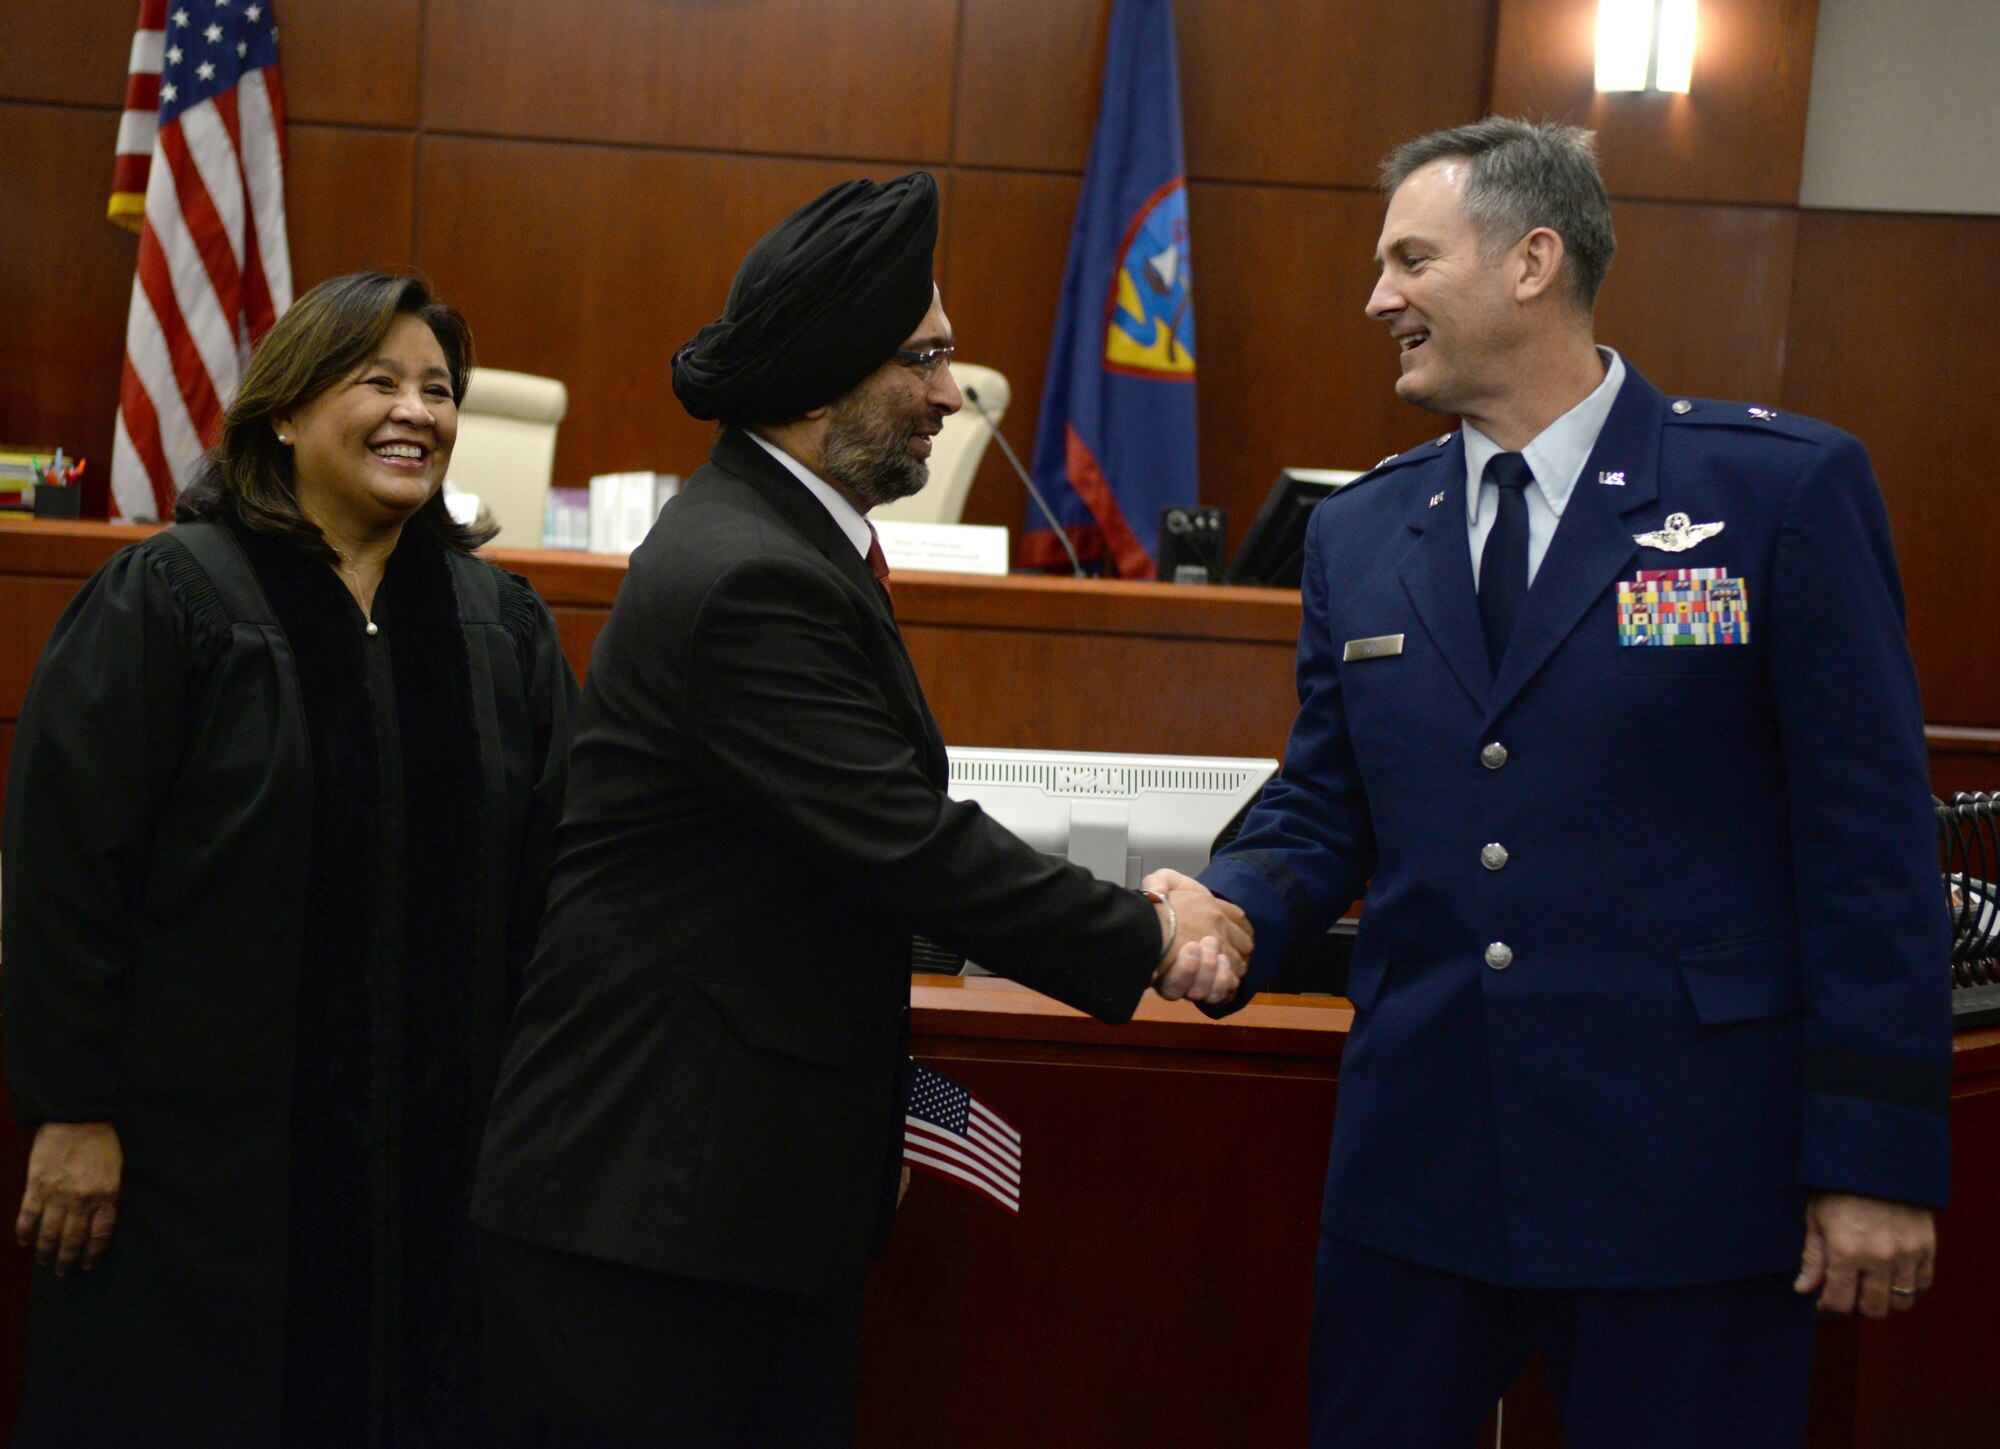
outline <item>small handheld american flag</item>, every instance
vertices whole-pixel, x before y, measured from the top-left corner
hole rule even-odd
[[[1021,1135],[955,1081],[922,1065],[913,1063],[914,1073],[906,1106],[906,1128],[903,1160],[910,1167],[957,1182],[983,1194],[1017,1215],[1020,1209]]]

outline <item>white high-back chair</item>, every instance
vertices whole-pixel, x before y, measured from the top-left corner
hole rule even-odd
[[[567,410],[567,389],[560,380],[480,366],[473,371],[459,413],[459,431],[449,469],[450,480],[459,491],[476,495],[502,529],[498,542],[508,547],[538,547],[542,540],[547,497],[551,482],[558,425]]]
[[[987,422],[969,402],[947,419],[933,443],[928,486],[915,495],[870,510],[871,519],[926,523],[958,523],[974,477],[993,434]],[[1004,415],[1012,394],[1006,378],[994,369],[974,364],[953,362],[951,370],[961,389],[976,389],[982,405],[996,426]]]

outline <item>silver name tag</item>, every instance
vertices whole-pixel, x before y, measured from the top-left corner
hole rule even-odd
[[[1348,662],[1401,655],[1403,651],[1404,634],[1394,634],[1346,641],[1344,648],[1343,661]]]

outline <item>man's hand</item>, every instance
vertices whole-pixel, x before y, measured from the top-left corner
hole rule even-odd
[[[1254,944],[1248,919],[1239,907],[1216,897],[1199,882],[1172,870],[1160,870],[1145,878],[1142,888],[1164,894],[1172,904],[1177,930],[1169,954],[1154,978],[1154,988],[1164,1000],[1189,999],[1210,1004],[1226,1003],[1237,994]],[[1161,907],[1160,912],[1163,935],[1169,914]]]
[[[26,1185],[16,1224],[17,1242],[35,1252],[36,1261],[63,1276],[78,1267],[88,1272],[102,1257],[112,1237],[122,1177],[122,1149],[113,1126],[108,1122],[76,1123],[47,1122],[37,1129],[27,1170]]]
[[[1934,1280],[1935,1232],[1932,1213],[1928,1209],[1883,1199],[1846,1193],[1824,1192],[1812,1195],[1806,1208],[1806,1232],[1800,1272],[1793,1287],[1802,1294],[1819,1290],[1818,1308],[1824,1312],[1851,1313],[1857,1309],[1870,1319],[1909,1309]]]

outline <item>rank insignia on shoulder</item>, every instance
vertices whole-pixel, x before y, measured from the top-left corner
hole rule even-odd
[[[1675,513],[1668,516],[1662,530],[1632,535],[1640,546],[1671,552],[1685,551],[1723,531],[1726,525],[1721,521],[1693,525],[1687,513]]]

